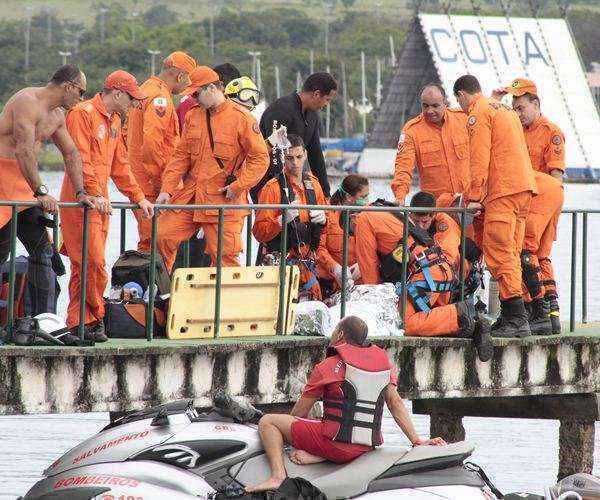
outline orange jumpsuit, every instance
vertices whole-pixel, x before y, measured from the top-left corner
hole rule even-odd
[[[564,135],[560,128],[543,116],[540,116],[533,124],[524,129],[524,133],[529,154],[533,169],[544,173],[549,174],[554,170],[558,170],[564,173],[565,169],[565,142]]]
[[[211,147],[207,125],[207,111],[198,104],[187,113],[182,137],[163,175],[162,191],[172,194],[171,204],[247,204],[247,190],[259,182],[269,165],[269,158],[265,142],[254,117],[246,110],[236,105],[232,101],[226,100],[210,112],[211,125],[214,141],[214,153]],[[212,263],[216,264],[218,224],[218,209],[168,211],[160,215],[157,244],[168,268],[171,269],[180,243],[190,238],[201,226],[204,231],[207,254],[211,255]],[[225,209],[224,214],[223,266],[238,266],[238,255],[242,249],[241,232],[247,211]],[[231,184],[236,196],[232,201],[226,199],[225,194],[220,191],[226,184],[226,178],[235,171],[236,181]],[[221,168],[216,158],[220,159],[225,168]]]
[[[556,238],[558,221],[560,216],[564,199],[564,192],[562,184],[559,180],[545,173],[535,171],[535,177],[538,193],[532,200],[529,215],[526,222],[523,250],[530,252],[530,265],[536,272],[535,282],[539,283],[538,293],[531,294],[532,290],[528,290],[532,299],[540,298],[547,294],[557,296],[557,293],[552,264],[550,258],[553,243]]]
[[[300,284],[301,288],[308,283],[313,283],[307,291],[311,296],[313,300],[322,300],[320,285],[316,281],[315,258],[316,254],[311,248],[308,241],[297,248],[290,249],[287,258],[293,263],[297,261],[300,269]],[[259,243],[266,244],[281,234],[282,228],[277,218],[283,213],[279,210],[264,209],[256,211],[256,216],[253,228],[253,234]],[[281,204],[281,193],[278,178],[273,178],[266,183],[259,193],[258,204]],[[287,182],[294,192],[294,199],[300,204],[310,204],[307,198],[307,194],[302,182],[298,183],[298,179],[286,175]],[[317,204],[326,205],[327,203],[318,180],[315,176],[309,173],[308,175],[313,187]],[[299,210],[299,217],[301,223],[310,223],[310,215],[308,210]]]
[[[68,113],[66,123],[70,134],[82,157],[84,188],[89,195],[109,198],[108,182],[111,177],[118,189],[134,203],[138,203],[144,199],[144,193],[136,181],[131,171],[124,142],[121,133],[121,119],[117,113],[108,115],[100,94],[96,94],[93,98],[82,102]],[[91,210],[89,214],[88,265],[85,316],[85,324],[96,322],[104,317],[104,306],[103,295],[109,279],[105,267],[105,249],[110,217]],[[63,239],[62,252],[69,257],[71,264],[71,275],[69,285],[69,303],[67,311],[67,326],[72,327],[79,324],[80,291],[82,256],[83,210],[78,208],[61,209],[61,227]],[[67,202],[77,201],[70,178],[65,175],[62,186],[60,200]]]
[[[495,100],[480,95],[475,98],[469,109],[468,128],[470,136],[470,156],[471,184],[466,198],[470,201],[481,203],[484,207],[483,234],[481,239],[484,258],[490,272],[499,284],[499,294],[501,300],[522,296],[521,253],[525,229],[525,221],[527,217],[532,196],[537,190],[521,124],[516,113],[511,109]]]
[[[378,212],[364,212],[356,216],[356,253],[364,284],[377,284],[381,282],[379,271],[379,254],[389,254],[402,243],[403,225],[392,213]],[[428,336],[455,335],[459,330],[458,318],[456,305],[450,303],[452,292],[429,292],[430,311],[418,311],[410,298],[407,300],[404,325],[407,336]],[[449,215],[437,212],[432,223],[433,240],[441,250],[447,262],[429,267],[433,279],[437,281],[450,281],[454,279],[460,256],[460,227]],[[417,244],[408,259],[408,273],[415,262],[415,256],[425,249]],[[416,272],[408,275],[408,283],[422,281],[424,277],[422,272]],[[415,243],[409,234],[408,248]]]
[[[171,93],[166,84],[158,77],[152,76],[139,87],[148,98],[141,102],[139,108],[132,108],[129,112],[127,138],[128,152],[132,170],[147,199],[154,202],[160,190],[163,173],[179,141],[179,120],[172,99]],[[136,210],[135,214],[138,225],[139,240],[138,245],[138,251],[150,252],[151,226],[151,220],[142,218],[140,212]]]
[[[469,186],[470,179],[469,168],[469,138],[466,127],[467,117],[465,113],[460,110],[446,109],[443,125],[439,126],[427,122],[422,114],[408,121],[403,128],[398,145],[395,167],[395,172],[391,187],[398,202],[404,205],[404,200],[410,189],[414,166],[418,167],[420,183],[420,190],[433,194],[436,198],[440,195],[446,193],[464,193]]]
[[[341,212],[328,211],[327,214],[327,223],[322,232],[319,247],[317,251],[317,273],[318,277],[324,280],[333,281],[334,291],[340,290],[332,270],[337,266],[343,264],[343,226],[340,222]],[[348,266],[356,265],[356,248],[355,250],[356,239],[355,235],[348,234]],[[355,283],[362,284],[362,279]],[[352,220],[355,215],[350,215]],[[355,212],[350,214],[357,214]]]

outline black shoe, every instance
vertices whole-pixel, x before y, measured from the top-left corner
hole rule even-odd
[[[558,297],[553,295],[545,295],[545,302],[548,310],[549,310],[548,314],[552,327],[552,334],[561,334],[562,330],[560,319],[559,306],[558,301]]]
[[[501,324],[495,329],[492,328],[492,337],[501,338],[523,338],[532,334],[529,326],[528,317],[522,297],[514,297],[501,302],[501,316],[498,321]]]
[[[529,304],[529,323],[532,336],[533,335],[551,335],[553,331],[551,320],[549,316],[549,312],[545,306],[544,299],[541,298],[532,300]]]
[[[473,336],[473,341],[477,351],[479,360],[483,362],[489,361],[493,355],[493,345],[491,335],[491,326],[489,322],[482,314],[478,313],[477,318],[476,327]]]
[[[472,338],[475,330],[477,313],[474,305],[472,299],[468,299],[456,303],[458,325],[460,329],[460,333],[459,334],[461,337]]]
[[[97,343],[101,343],[106,342],[108,338],[105,332],[104,322],[100,320],[100,322],[90,328],[89,331],[93,338],[92,340]]]

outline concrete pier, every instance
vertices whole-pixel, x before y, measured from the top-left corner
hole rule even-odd
[[[215,341],[115,340],[89,348],[77,348],[0,346],[0,414],[56,413],[131,410],[183,398],[193,398],[198,406],[209,406],[213,392],[220,388],[258,404],[291,404],[296,400],[312,367],[323,358],[327,340],[321,337],[269,337],[254,340],[224,339]],[[527,418],[553,418],[561,421],[561,476],[577,471],[591,471],[594,422],[599,419],[596,393],[600,393],[600,328],[588,328],[569,334],[551,337],[533,337],[523,340],[495,340],[494,358],[488,363],[480,363],[468,339],[391,337],[372,339],[375,343],[385,348],[399,369],[399,391],[405,397],[414,401],[414,412],[431,414],[432,433],[455,441],[464,438],[462,416],[523,416]]]

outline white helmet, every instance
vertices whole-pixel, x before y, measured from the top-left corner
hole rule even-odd
[[[65,320],[56,314],[50,313],[41,313],[34,317],[38,322],[40,330],[44,332],[49,334],[58,330],[63,329],[67,327]]]

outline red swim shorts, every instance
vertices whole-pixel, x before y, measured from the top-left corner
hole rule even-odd
[[[292,444],[294,448],[306,451],[311,454],[317,456],[322,457],[332,462],[341,464],[350,462],[364,453],[372,450],[372,448],[366,446],[348,443],[341,443],[335,442],[323,435],[321,421],[300,418],[296,418],[291,427]]]

